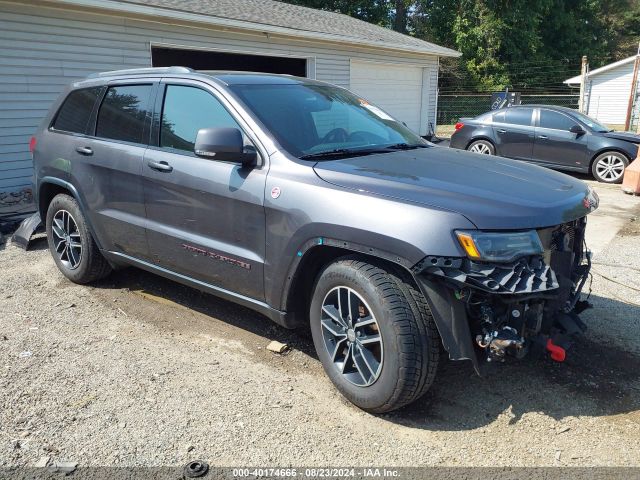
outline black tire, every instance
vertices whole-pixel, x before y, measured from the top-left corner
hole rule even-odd
[[[68,194],[57,194],[49,205],[46,217],[46,229],[50,253],[61,272],[70,280],[75,283],[84,284],[101,279],[108,275],[112,269],[98,248],[88,228],[84,217],[76,200]],[[64,230],[60,230],[60,224],[64,224]],[[71,248],[70,245],[79,245],[79,246]],[[66,240],[61,239],[66,236]]]
[[[623,179],[624,171],[629,164],[629,159],[622,153],[614,151],[600,153],[593,161],[591,167],[592,174],[597,181],[610,184],[617,184],[621,183]],[[611,168],[606,168],[611,165]]]
[[[310,307],[311,332],[318,356],[328,376],[340,392],[351,402],[362,409],[374,413],[381,413],[394,410],[417,400],[429,389],[435,378],[440,354],[440,338],[424,297],[412,284],[394,273],[356,258],[347,258],[336,261],[325,268],[316,282]],[[340,288],[349,289],[363,300],[357,310],[362,319],[366,319],[368,312],[377,322],[376,330],[382,339],[380,369],[377,377],[370,385],[357,385],[340,371],[341,365],[335,363],[327,343],[327,330],[321,323],[331,320],[323,310],[323,304],[332,303],[328,299]],[[356,372],[348,375],[354,375],[361,371],[356,368],[357,361],[353,360],[352,364]],[[353,340],[354,351],[359,340]],[[346,364],[347,354],[342,364]]]
[[[477,140],[472,142],[468,145],[467,150],[476,153],[480,154],[484,154],[495,155],[495,147],[490,141],[486,140]]]

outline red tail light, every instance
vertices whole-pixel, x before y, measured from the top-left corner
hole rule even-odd
[[[455,125],[455,130],[457,131],[463,128],[464,127],[464,123],[460,122],[457,122]]]
[[[29,142],[29,150],[32,155],[36,147],[37,141],[35,136],[32,136]]]

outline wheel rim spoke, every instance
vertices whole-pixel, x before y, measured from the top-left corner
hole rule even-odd
[[[352,289],[348,287],[340,286],[333,289],[326,295],[321,308],[321,327],[322,335],[328,356],[339,373],[352,384],[364,387],[371,385],[377,380],[382,370],[383,358],[383,343],[378,324],[375,317],[362,297]]]
[[[82,259],[82,239],[76,222],[72,215],[65,210],[60,210],[54,215],[51,226],[53,247],[59,259],[63,266],[71,270],[75,269],[79,266]]]

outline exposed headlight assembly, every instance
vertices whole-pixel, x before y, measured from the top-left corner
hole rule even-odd
[[[544,249],[537,233],[535,230],[520,232],[494,232],[472,231],[457,231],[455,232],[460,243],[469,258],[475,260],[501,262],[508,262],[520,257],[529,255],[542,254]]]

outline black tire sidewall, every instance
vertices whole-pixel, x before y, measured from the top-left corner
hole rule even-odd
[[[50,252],[56,264],[65,277],[76,283],[86,283],[86,279],[90,277],[91,263],[91,259],[93,243],[92,238],[83,215],[76,200],[71,196],[63,194],[58,194],[50,203],[47,211],[46,220],[46,230],[48,243]],[[69,269],[62,263],[55,249],[52,230],[53,217],[61,210],[65,210],[70,213],[76,224],[81,237],[82,251],[80,265],[75,269]]]
[[[495,148],[491,142],[487,140],[476,140],[471,142],[467,148],[467,150],[469,150],[473,147],[471,146],[482,143],[489,147],[490,151],[490,155],[495,155]],[[477,152],[473,152],[471,153],[475,153]]]
[[[597,173],[596,168],[597,164],[601,158],[605,157],[609,155],[615,155],[621,158],[623,161],[626,169],[629,164],[629,160],[626,155],[616,151],[610,151],[599,154],[592,163],[591,170],[592,175],[598,182],[608,184],[618,184],[623,181],[624,173],[622,177],[615,181],[609,181],[600,177]]]
[[[340,392],[350,401],[359,407],[368,410],[375,410],[387,404],[397,390],[400,377],[400,364],[398,340],[398,332],[395,331],[394,324],[389,318],[390,305],[386,305],[378,288],[359,270],[350,267],[342,263],[334,263],[323,272],[316,283],[310,307],[310,315],[311,329],[314,345],[319,358],[328,376]],[[383,343],[383,363],[380,375],[373,385],[365,387],[356,386],[345,379],[335,366],[325,347],[320,325],[322,304],[327,293],[337,286],[345,286],[354,290],[364,299],[371,309],[378,323]]]

